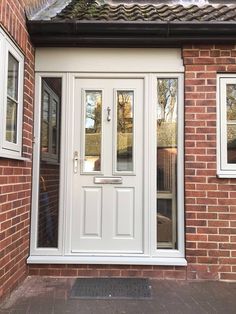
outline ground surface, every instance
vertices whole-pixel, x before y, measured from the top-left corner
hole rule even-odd
[[[75,279],[36,277],[26,278],[24,283],[16,290],[12,294],[8,299],[0,305],[0,314],[16,313],[14,314],[47,314],[51,313],[58,314],[76,313],[87,314],[139,314],[143,313],[147,314],[168,313],[188,313],[194,314],[207,313],[236,314],[236,283],[216,282],[199,282],[177,281],[166,281],[150,280],[152,295],[150,299],[115,299],[111,300],[85,299],[74,299],[70,298],[70,294],[71,288]]]

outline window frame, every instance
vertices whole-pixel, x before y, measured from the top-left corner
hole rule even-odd
[[[226,88],[227,84],[236,84],[236,74],[218,74],[217,77],[217,176],[220,178],[236,178],[236,163],[231,164],[227,162],[227,115],[226,92]]]
[[[0,120],[0,156],[3,157],[17,159],[21,159],[22,151],[22,139],[23,117],[23,99],[24,77],[24,56],[12,41],[0,27],[0,52],[6,62],[0,64],[0,88],[3,92],[0,98],[0,110],[2,113]],[[7,102],[8,96],[7,91],[8,71],[8,67],[9,53],[17,60],[18,64],[18,82],[17,91],[18,95],[17,108],[16,143],[10,142],[6,140],[6,122]]]

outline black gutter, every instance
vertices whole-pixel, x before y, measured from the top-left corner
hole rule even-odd
[[[218,22],[211,22],[207,23],[197,22],[192,23],[174,22],[165,22],[161,23],[153,22],[125,22],[121,21],[115,22],[93,21],[66,21],[28,21],[27,25],[32,41],[35,46],[54,47],[62,46],[73,47],[160,47],[179,47],[184,44],[191,43],[236,43],[236,23]]]

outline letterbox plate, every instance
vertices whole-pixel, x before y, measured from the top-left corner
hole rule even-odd
[[[122,177],[94,177],[94,183],[97,184],[122,184]]]

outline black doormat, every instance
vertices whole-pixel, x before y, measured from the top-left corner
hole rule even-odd
[[[72,288],[70,298],[78,298],[82,299],[86,298],[103,299],[134,299],[151,298],[151,288],[150,284],[149,279],[143,278],[77,278]]]

